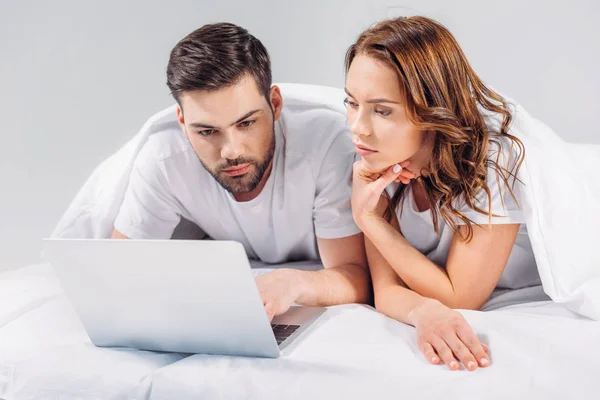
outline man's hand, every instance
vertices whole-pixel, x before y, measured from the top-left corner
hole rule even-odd
[[[300,293],[301,278],[296,270],[286,269],[279,269],[257,277],[256,282],[258,288],[268,317],[270,322],[276,316],[285,313],[291,307],[298,297]]]

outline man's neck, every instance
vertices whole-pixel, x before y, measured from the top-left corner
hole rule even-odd
[[[234,199],[238,202],[245,202],[250,201],[256,198],[262,191],[265,185],[268,180],[272,170],[273,162],[272,160],[270,164],[266,170],[264,174],[256,188],[251,191],[243,193],[234,193],[233,195]]]

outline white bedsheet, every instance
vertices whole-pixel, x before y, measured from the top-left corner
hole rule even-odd
[[[147,399],[150,389],[152,372],[182,358],[180,354],[165,354],[125,349],[101,349],[93,346],[74,311],[61,288],[51,268],[47,265],[36,265],[0,274],[0,399],[7,400],[20,399],[92,399],[96,400],[127,399]]]
[[[465,316],[485,343],[489,344],[493,366],[475,372],[449,371],[443,366],[433,366],[426,363],[415,343],[413,328],[384,317],[367,306],[351,305],[332,307],[295,343],[278,359],[256,359],[220,356],[164,354],[131,350],[97,348],[92,345],[49,266],[37,265],[0,275],[0,399],[174,399],[197,398],[217,399],[398,398],[408,396],[423,399],[456,398],[498,399],[515,398],[542,399],[587,398],[596,395],[600,373],[600,322],[584,319],[560,305],[545,300],[510,306],[519,295],[524,299],[534,299],[543,294],[539,288],[503,294],[489,303],[487,312],[464,311]]]

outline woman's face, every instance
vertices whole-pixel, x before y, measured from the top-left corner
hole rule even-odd
[[[359,54],[353,60],[347,74],[345,90],[348,96],[345,101],[347,108],[347,116],[352,134],[356,152],[361,156],[365,167],[372,172],[381,172],[392,165],[411,159],[411,164],[408,169],[413,172],[424,166],[422,158],[419,151],[423,148],[426,135],[415,127],[409,120],[406,112],[399,81],[395,71],[383,63],[373,58],[363,54]]]

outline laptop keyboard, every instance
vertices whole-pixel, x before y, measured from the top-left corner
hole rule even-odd
[[[271,324],[278,346],[291,335],[299,328],[299,325],[283,325]]]

